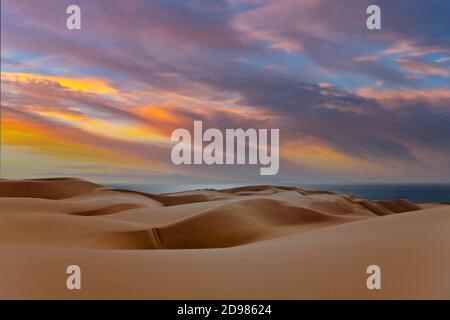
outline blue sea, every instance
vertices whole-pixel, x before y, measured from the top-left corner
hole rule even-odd
[[[336,184],[334,185],[330,184],[328,185],[316,185],[304,186],[307,188],[315,190],[332,190],[348,194],[356,195],[366,199],[374,200],[406,199],[415,203],[446,202],[450,203],[450,184],[350,184],[344,185]]]
[[[373,200],[406,199],[416,203],[443,202],[450,202],[450,184],[445,184],[440,184],[300,184],[296,186],[313,190],[330,190],[359,196],[366,199]],[[181,185],[141,184],[111,184],[110,187],[126,189],[157,194],[183,191],[187,190],[213,188],[214,189],[221,189],[242,186],[238,184],[203,184]],[[286,185],[294,186],[290,183]]]

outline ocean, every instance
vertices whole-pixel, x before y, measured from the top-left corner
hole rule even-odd
[[[373,200],[405,199],[417,203],[444,202],[450,203],[450,184],[439,183],[433,184],[354,184],[296,184],[288,183],[289,186],[296,186],[313,190],[330,190],[359,196],[366,199]],[[156,194],[184,191],[187,190],[212,188],[217,189],[221,189],[243,186],[239,184],[197,184],[187,185],[179,184],[175,185],[151,184],[110,184],[109,187],[126,189]]]
[[[446,202],[450,202],[450,184],[355,184],[351,185],[337,184],[333,185],[316,185],[304,186],[307,188],[315,190],[332,190],[348,194],[356,195],[366,199],[374,200],[406,199],[415,203]]]

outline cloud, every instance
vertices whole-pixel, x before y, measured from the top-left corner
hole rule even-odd
[[[434,64],[403,58],[399,58],[395,60],[400,64],[400,69],[414,74],[425,75],[448,77],[450,74],[450,68],[443,66],[439,66]]]
[[[17,133],[13,144],[34,147],[35,152],[46,150],[61,157],[73,150],[94,158],[103,153],[130,163],[157,163],[163,171],[168,163],[169,137],[172,130],[179,127],[190,127],[193,120],[203,120],[206,127],[227,128],[271,127],[281,128],[282,153],[287,177],[297,171],[319,177],[320,170],[336,177],[351,162],[355,179],[380,175],[389,178],[393,171],[408,175],[398,168],[408,168],[434,179],[448,166],[449,107],[447,55],[450,51],[448,9],[448,1],[374,1],[382,7],[382,31],[372,32],[365,27],[367,0],[322,1],[318,0],[278,1],[241,0],[205,2],[199,1],[109,1],[107,6],[103,2],[79,1],[83,14],[82,30],[75,32],[65,29],[65,8],[70,1],[7,1],[2,1],[2,104],[7,110],[8,119],[18,118],[9,126],[19,133],[31,129],[23,140]],[[216,175],[223,169],[190,169]],[[244,168],[233,173],[236,177],[245,175]],[[61,149],[49,147],[59,142]]]
[[[443,58],[436,59],[435,62],[439,63],[443,63],[449,61],[450,61],[450,57],[441,57]]]
[[[354,70],[382,80],[391,80],[391,83],[407,83],[399,72],[379,61],[382,55],[402,54],[407,55],[421,55],[448,52],[450,43],[449,34],[442,30],[449,30],[450,26],[446,13],[450,8],[448,2],[440,0],[425,4],[421,1],[375,1],[382,9],[382,32],[371,32],[365,26],[366,15],[365,10],[373,1],[360,1],[348,0],[333,2],[314,0],[294,1],[282,0],[267,3],[253,10],[244,12],[235,18],[235,26],[246,34],[250,38],[270,42],[270,47],[280,49],[289,53],[300,52],[329,70]],[[424,12],[433,12],[425,15]]]
[[[63,77],[35,74],[16,73],[10,72],[1,72],[2,79],[6,81],[27,83],[34,82],[44,82],[46,81],[55,83],[64,88],[84,92],[94,93],[101,94],[113,94],[117,93],[117,90],[108,85],[106,81],[102,79],[92,78],[85,78]]]
[[[431,113],[438,111],[450,111],[450,90],[446,88],[418,89],[398,89],[394,90],[386,89],[380,89],[369,87],[361,88],[357,91],[359,95],[368,99],[375,99],[379,101],[382,108],[389,109],[397,109],[402,107],[407,108],[416,105],[421,105],[423,109],[428,111]]]

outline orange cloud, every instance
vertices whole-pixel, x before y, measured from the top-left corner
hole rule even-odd
[[[38,74],[18,73],[12,72],[2,72],[1,75],[2,80],[25,83],[38,82],[53,82],[58,84],[61,86],[71,90],[91,93],[104,94],[116,94],[117,90],[109,85],[107,81],[97,78],[88,78],[84,77],[80,78],[74,77],[63,77],[46,75]]]
[[[29,153],[48,155],[60,158],[91,163],[116,164],[126,165],[131,164],[138,166],[146,167],[150,165],[161,164],[155,157],[155,152],[151,151],[160,148],[153,145],[122,140],[104,134],[106,130],[115,131],[110,128],[103,127],[103,134],[94,132],[87,130],[81,126],[78,128],[68,124],[54,122],[54,114],[48,121],[45,116],[33,115],[19,112],[19,113],[12,112],[7,109],[2,116],[2,144],[9,146],[17,146],[29,148]],[[92,125],[97,128],[97,123]],[[89,125],[88,121],[85,126]]]
[[[398,102],[405,103],[411,103],[419,101],[425,101],[433,105],[448,105],[448,101],[450,100],[450,89],[443,88],[427,89],[407,89],[385,90],[379,90],[372,87],[365,87],[357,90],[358,94],[366,98],[378,100],[387,102],[388,104],[381,106],[386,107],[390,105],[398,106],[397,105]]]
[[[289,141],[283,144],[281,150],[281,157],[297,164],[331,172],[339,173],[346,172],[369,172],[376,173],[383,169],[375,163],[365,160],[350,156],[336,150],[319,139],[311,137],[307,138],[308,137]]]
[[[7,115],[2,120],[2,144],[10,146],[21,146],[30,148],[39,154],[45,154],[75,160],[94,162],[112,163],[117,162],[117,157],[113,157],[104,150],[100,150],[94,147],[78,142],[78,139],[73,139],[66,135],[60,135],[60,132],[54,131],[42,125],[24,120],[17,117],[11,117]],[[116,158],[116,161],[112,160]]]

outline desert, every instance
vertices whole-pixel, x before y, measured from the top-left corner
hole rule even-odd
[[[57,178],[30,180],[0,180],[0,298],[7,299],[450,299],[450,206],[446,204],[415,204],[405,200],[373,201],[331,191],[314,191],[293,187],[271,186],[253,186],[219,190],[207,189],[165,194],[153,194],[112,188],[75,178]],[[66,286],[66,268],[77,264],[81,270],[81,290],[68,290]],[[382,272],[382,290],[367,290],[368,265],[379,265]]]

